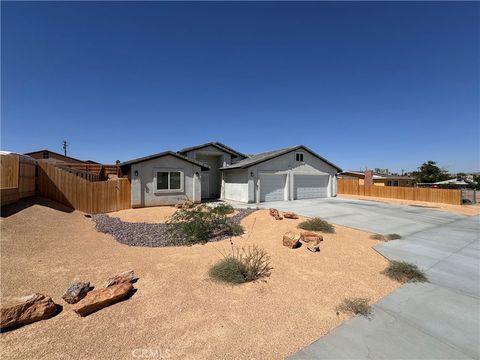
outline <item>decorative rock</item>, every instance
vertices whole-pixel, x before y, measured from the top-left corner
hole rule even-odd
[[[84,299],[79,303],[78,303],[74,309],[75,312],[81,316],[85,316],[110,305],[126,297],[133,289],[133,285],[130,283],[122,283],[117,285],[113,285],[108,287],[96,290],[90,291]]]
[[[318,242],[323,241],[323,236],[313,232],[301,232],[301,241],[306,242],[304,243]]]
[[[0,328],[4,329],[16,326],[24,325],[52,317],[57,313],[58,307],[49,296],[37,293],[22,298],[20,303],[7,307],[1,308],[0,323]]]
[[[281,220],[283,219],[280,215],[277,209],[271,208],[269,210],[270,215],[274,217],[277,220]]]
[[[291,212],[284,212],[283,215],[284,218],[293,219],[298,219],[298,217],[295,213]]]
[[[316,241],[312,242],[307,245],[307,249],[312,252],[319,252],[320,250],[320,241]]]
[[[115,285],[125,283],[132,283],[139,279],[135,276],[133,270],[129,270],[121,273],[115,276],[108,279],[105,285],[105,288]]]
[[[75,282],[70,286],[66,292],[62,297],[66,302],[70,304],[74,304],[84,298],[90,289],[90,283],[88,282]]]
[[[283,245],[292,249],[297,247],[299,243],[300,239],[300,235],[294,232],[290,231],[286,233],[285,233],[283,237]]]

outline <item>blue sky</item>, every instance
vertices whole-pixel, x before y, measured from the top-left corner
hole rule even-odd
[[[310,2],[296,3],[278,2],[116,3],[2,2],[1,107],[1,149],[23,152],[46,148],[61,152],[61,141],[68,139],[70,156],[110,163],[211,141],[220,141],[242,152],[254,153],[303,143],[345,169],[382,168],[413,170],[426,160],[433,160],[453,171],[479,171],[479,123],[480,3],[414,2],[355,2]]]

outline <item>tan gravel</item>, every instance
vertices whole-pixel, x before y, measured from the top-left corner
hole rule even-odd
[[[455,205],[438,203],[417,201],[395,199],[375,197],[356,195],[347,195],[339,194],[338,197],[348,198],[352,198],[364,200],[377,201],[394,204],[413,205],[425,207],[433,210],[437,210],[447,212],[468,215],[480,215],[480,204],[468,205]]]
[[[346,320],[348,316],[335,314],[335,307],[345,297],[366,297],[375,302],[400,286],[380,273],[388,262],[371,248],[377,241],[369,239],[369,233],[336,226],[337,234],[325,234],[320,253],[311,253],[304,247],[293,250],[281,246],[283,233],[294,228],[302,219],[276,221],[263,209],[242,220],[248,234],[232,240],[238,245],[256,244],[268,250],[274,268],[268,281],[231,286],[213,282],[207,276],[208,268],[220,258],[219,251],[229,251],[229,241],[184,247],[160,248],[133,248],[117,243],[111,236],[96,232],[92,221],[79,212],[63,212],[37,204],[1,220],[1,300],[6,301],[18,296],[38,292],[47,294],[65,307],[58,316],[0,335],[1,359],[134,359],[143,354],[156,358],[187,359],[281,359],[316,340]],[[84,318],[80,318],[72,311],[72,307],[61,300],[61,296],[73,281],[88,281],[100,287],[111,275],[133,268],[140,279],[135,285],[138,290],[129,300],[116,304]],[[130,210],[132,220],[139,214],[148,210]]]
[[[157,207],[149,207],[134,209],[130,209],[113,212],[108,214],[109,216],[116,217],[123,221],[128,222],[134,222],[157,223],[164,223],[170,216],[174,214],[177,210],[174,206],[159,206]]]

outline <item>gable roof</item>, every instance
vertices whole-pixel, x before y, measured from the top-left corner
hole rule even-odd
[[[249,157],[229,166],[223,167],[219,169],[221,170],[240,169],[244,169],[249,167],[283,155],[297,150],[302,150],[306,151],[335,168],[340,172],[342,169],[337,166],[316,153],[302,144],[297,146],[275,150],[261,153],[249,156]]]
[[[76,161],[85,163],[86,161],[75,158],[69,156],[65,156],[64,154],[59,153],[46,149],[41,149],[43,150],[39,150],[30,152],[23,154],[25,155],[32,156],[30,155],[40,153],[47,152],[53,154],[54,154],[63,158],[70,159]]]
[[[164,152],[163,152],[144,157],[139,158],[123,162],[118,165],[121,166],[121,167],[154,159],[170,155],[175,157],[177,158],[201,167],[203,171],[204,170],[207,170],[211,168],[209,166],[205,164],[188,158],[175,152],[171,151],[166,151]]]
[[[228,153],[235,156],[236,157],[241,157],[246,158],[247,156],[246,155],[235,150],[219,142],[211,142],[207,143],[190,147],[184,148],[178,151],[178,153],[185,153],[194,150],[200,149],[208,146],[212,146],[218,148],[218,149]]]

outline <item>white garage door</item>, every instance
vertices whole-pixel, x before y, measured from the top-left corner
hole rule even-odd
[[[322,198],[328,196],[328,187],[329,175],[294,175],[294,187],[295,199],[299,199]]]
[[[271,201],[280,201],[284,200],[285,188],[286,179],[286,175],[270,174],[260,174],[260,202]]]

